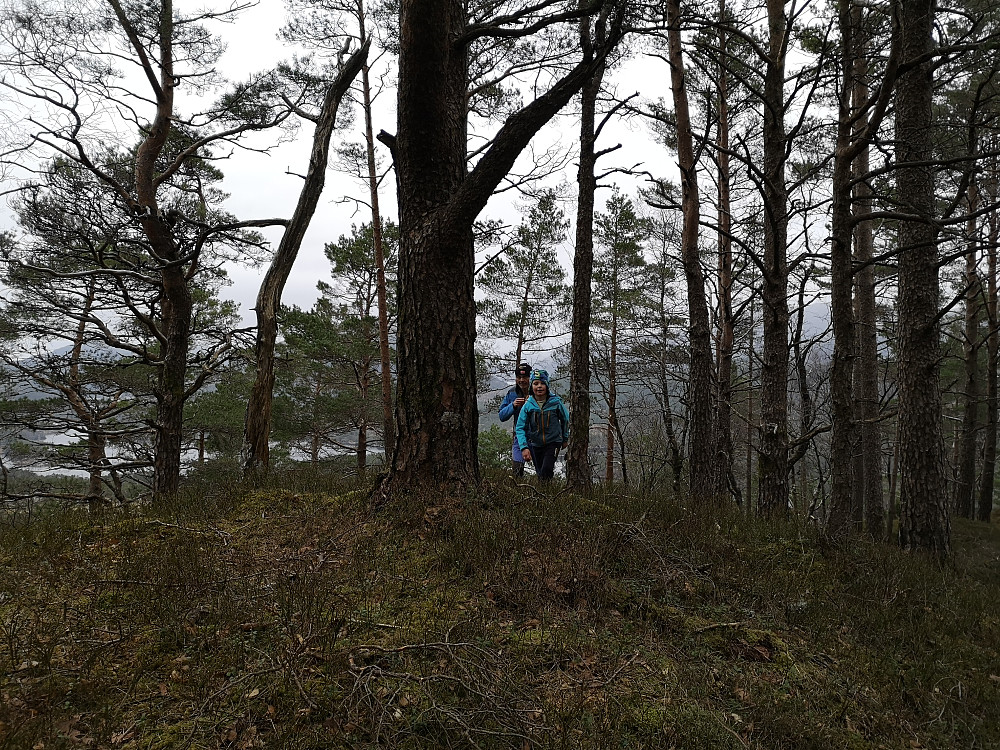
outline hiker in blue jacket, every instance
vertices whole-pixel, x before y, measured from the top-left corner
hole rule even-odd
[[[569,413],[559,396],[551,392],[549,386],[549,375],[545,369],[534,369],[531,374],[531,395],[522,407],[518,417],[515,435],[525,461],[532,459],[537,475],[541,481],[547,481],[552,478],[559,449],[567,445],[569,438]]]
[[[509,390],[499,407],[499,418],[502,423],[512,418],[516,427],[518,417],[523,406],[530,394],[530,380],[531,366],[525,363],[520,363],[515,370],[515,387]],[[518,478],[523,476],[525,461],[515,433],[512,438],[512,448],[511,457],[514,476]]]

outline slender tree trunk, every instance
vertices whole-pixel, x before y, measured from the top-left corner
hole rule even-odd
[[[527,278],[524,282],[525,289],[524,294],[521,300],[521,307],[519,313],[518,327],[514,366],[515,368],[522,362],[523,350],[529,305],[530,293],[533,283],[533,279],[535,268],[534,264],[529,270]]]
[[[715,471],[712,389],[713,380],[711,334],[707,301],[698,245],[699,238],[700,200],[681,44],[679,0],[667,0],[668,56],[671,72],[671,84],[676,122],[678,165],[681,173],[683,221],[681,243],[681,252],[687,291],[689,323],[690,367],[690,488],[691,499],[698,501],[709,499],[715,488],[713,476]]]
[[[274,352],[278,330],[277,315],[283,290],[324,188],[330,141],[341,101],[365,61],[369,47],[365,43],[349,59],[327,90],[316,123],[307,173],[292,217],[287,225],[259,290],[255,306],[257,333],[255,348],[256,373],[248,401],[244,430],[244,468],[249,475],[266,473],[269,466],[269,437],[271,428],[274,379]]]
[[[854,416],[853,367],[856,352],[852,290],[852,238],[851,187],[853,151],[851,147],[852,125],[851,96],[853,92],[854,64],[854,29],[850,0],[838,0],[838,12],[841,35],[841,65],[843,80],[838,92],[838,122],[833,174],[831,224],[831,312],[835,339],[830,387],[832,406],[830,510],[826,526],[828,534],[835,537],[845,533],[852,518],[854,448],[855,444]]]
[[[981,289],[977,269],[978,226],[975,214],[979,206],[977,186],[974,177],[969,187],[969,218],[967,224],[967,251],[965,261],[965,311],[963,345],[964,384],[962,396],[962,418],[959,442],[955,506],[957,515],[970,519],[975,517],[976,456],[980,394],[979,349],[979,314],[981,303]]]
[[[875,271],[872,262],[874,243],[872,224],[864,218],[871,213],[872,191],[867,180],[870,148],[864,141],[854,161],[854,201],[853,206],[855,259],[862,267],[854,276],[855,329],[857,349],[856,365],[854,369],[856,410],[860,439],[860,459],[855,465],[856,505],[863,506],[868,534],[877,540],[885,537],[885,517],[881,460],[882,456],[882,429],[879,421],[878,346],[876,311]],[[869,118],[862,105],[869,100],[868,73],[868,39],[862,32],[863,12],[859,6],[853,5],[855,48],[853,98],[857,119],[855,130],[860,133],[868,130]]]
[[[787,424],[788,356],[787,249],[788,202],[785,170],[787,137],[784,126],[785,100],[783,89],[788,30],[783,0],[767,0],[768,32],[768,53],[764,81],[763,120],[764,237],[763,310],[763,359],[761,371],[761,431],[758,462],[759,466],[758,507],[762,514],[786,514],[788,505],[788,443]]]
[[[617,353],[618,321],[617,308],[619,303],[616,297],[612,304],[612,310],[608,368],[608,417],[606,447],[605,484],[610,487],[614,482],[614,462],[615,438],[617,431]],[[618,289],[617,282],[614,286],[614,290]],[[611,293],[616,294],[616,290]]]
[[[721,0],[719,10],[720,23],[718,33],[720,63],[717,70],[718,106],[717,141],[718,181],[718,276],[719,290],[718,309],[719,331],[716,354],[717,398],[715,421],[716,450],[715,495],[720,499],[733,489],[738,496],[738,488],[730,485],[733,469],[732,406],[732,367],[735,327],[732,304],[733,271],[732,267],[731,212],[729,169],[729,134],[728,73],[725,61],[727,55],[726,12],[726,0]]]
[[[894,440],[889,477],[889,492],[887,514],[886,532],[887,536],[892,534],[898,515],[898,498],[897,493],[899,481],[899,463],[900,449],[898,425],[897,426],[896,435]]]
[[[755,347],[755,338],[756,324],[754,299],[751,298],[749,307],[750,313],[747,348],[747,404],[746,427],[746,474],[745,479],[747,506],[748,513],[752,509],[753,469],[754,400],[753,395],[753,375],[754,371],[753,362]]]
[[[393,413],[392,375],[384,249],[378,190],[378,178],[374,147],[375,138],[372,121],[372,102],[370,82],[370,68],[366,57],[361,71],[368,181],[372,218],[373,242],[375,255],[379,329],[380,377],[382,400],[384,453],[387,461],[395,442],[395,429]],[[367,33],[363,0],[358,0],[357,7],[361,42],[363,47],[367,42]]]
[[[580,149],[577,177],[578,195],[574,264],[572,330],[570,358],[570,433],[572,437],[567,452],[567,484],[578,490],[587,490],[593,484],[589,459],[591,398],[590,393],[590,336],[592,301],[594,208],[596,187],[595,121],[596,103],[606,69],[602,64],[584,85],[581,91]],[[591,45],[592,25],[590,19],[583,19],[580,24],[581,44]]]
[[[942,556],[948,553],[951,542],[941,418],[938,321],[939,289],[937,234],[934,225],[927,221],[935,216],[932,117],[933,69],[929,56],[933,45],[934,0],[900,0],[900,16],[903,62],[923,60],[901,76],[896,86],[896,131],[897,193],[912,219],[899,222],[899,416],[901,491],[900,544],[906,549],[928,550]]]
[[[1000,367],[1000,335],[998,331],[997,251],[997,245],[1000,240],[1000,222],[995,208],[988,214],[989,236],[987,244],[988,262],[988,286],[987,313],[989,321],[989,332],[987,340],[987,398],[986,402],[987,420],[984,442],[983,469],[977,507],[977,520],[990,522],[992,513],[997,451],[998,404],[998,371]],[[988,200],[995,206],[997,200],[996,175],[991,175],[987,189]]]
[[[814,406],[811,392],[809,388],[807,358],[808,349],[804,350],[802,346],[802,339],[804,327],[806,286],[809,280],[809,274],[803,274],[799,284],[795,329],[792,340],[792,349],[794,356],[794,363],[800,402],[799,407],[799,431],[800,437],[806,435],[812,427],[814,416]],[[795,467],[806,455],[811,441],[803,441],[798,444],[790,459],[790,464]],[[802,468],[799,476],[804,476],[808,473]]]

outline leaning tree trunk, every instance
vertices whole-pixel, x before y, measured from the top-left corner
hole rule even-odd
[[[939,277],[936,227],[929,221],[935,216],[932,118],[933,68],[929,56],[933,45],[934,0],[901,0],[900,13],[903,65],[913,60],[915,64],[898,79],[896,90],[896,131],[897,193],[909,217],[899,223],[899,349],[900,531],[900,544],[906,549],[928,550],[943,556],[949,552],[950,536],[945,461],[941,422],[941,397],[939,377]]]
[[[244,430],[244,469],[251,475],[266,473],[269,466],[269,437],[271,428],[274,380],[274,353],[278,330],[277,317],[282,293],[316,208],[325,183],[330,141],[341,101],[366,59],[369,47],[366,42],[350,58],[327,89],[314,132],[309,164],[293,215],[286,227],[258,293],[255,308],[257,327],[255,350],[256,371],[247,406]]]
[[[592,479],[589,458],[591,401],[590,394],[590,334],[592,305],[593,247],[593,229],[596,186],[595,123],[596,101],[602,85],[605,69],[602,64],[584,85],[581,92],[580,149],[577,177],[578,193],[575,252],[574,257],[572,332],[570,358],[570,430],[572,439],[567,450],[567,481],[569,486],[579,490],[586,490],[592,485]],[[583,19],[580,26],[581,43],[590,44],[591,20]]]
[[[711,334],[704,280],[699,253],[699,190],[681,44],[679,0],[667,0],[668,56],[671,72],[671,84],[676,122],[678,164],[681,174],[683,220],[681,242],[682,263],[685,275],[688,304],[690,360],[690,496],[694,501],[710,499],[715,488],[713,479],[715,471],[712,396],[712,355]]]
[[[763,274],[763,359],[761,369],[761,425],[758,463],[759,467],[758,508],[765,515],[784,514],[788,506],[788,442],[787,425],[788,355],[787,252],[788,201],[785,171],[787,137],[784,126],[785,100],[783,89],[788,28],[784,10],[784,0],[767,0],[769,46],[764,80],[763,173],[764,265]]]

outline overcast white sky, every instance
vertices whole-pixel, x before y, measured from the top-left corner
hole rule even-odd
[[[285,172],[303,172],[307,162],[311,127],[302,127],[297,141],[279,147],[270,154],[239,153],[222,166],[226,176],[224,187],[231,195],[228,208],[239,218],[290,217],[302,180]],[[329,266],[323,254],[324,244],[350,232],[351,224],[371,220],[368,212],[352,203],[342,203],[344,196],[367,196],[367,190],[355,180],[332,169],[328,173],[325,191],[284,292],[283,303],[309,307],[316,298],[316,280],[328,278]],[[229,46],[219,66],[229,79],[240,79],[290,56],[292,51],[276,38],[285,15],[282,0],[266,0],[244,13],[236,24],[222,29]],[[622,143],[622,148],[601,164],[606,168],[614,164],[631,166],[643,161],[647,170],[660,174],[671,168],[669,155],[653,145],[644,125],[609,127],[599,147]],[[248,318],[264,269],[233,268],[229,271],[234,283],[224,294],[240,302]],[[629,76],[643,87],[643,97],[669,96],[669,80],[665,69],[650,77],[648,68],[641,77]],[[377,103],[374,128],[395,132],[395,91],[387,91]],[[518,222],[513,193],[495,197],[483,215]],[[545,139],[563,139],[569,145],[576,140],[578,128],[574,117],[564,115],[556,126],[538,137]],[[394,182],[391,175],[384,182],[380,198],[384,216],[396,217]],[[363,120],[359,115],[350,129],[336,132],[333,140],[363,140]],[[567,269],[572,268],[572,246],[569,242],[560,252]],[[575,162],[564,175],[571,184],[575,179]],[[376,144],[386,165],[389,158],[382,144]],[[573,205],[564,206],[568,217],[573,218]],[[598,208],[602,207],[605,196],[598,195]],[[276,238],[281,235],[275,231],[270,236]],[[575,184],[570,191],[575,198]]]
[[[226,207],[240,219],[290,218],[302,181],[295,174],[305,172],[312,133],[311,123],[305,123],[294,141],[280,145],[266,154],[239,150],[219,166],[225,174],[223,189],[231,195]],[[316,282],[329,277],[329,265],[323,254],[324,244],[350,232],[351,226],[371,220],[368,209],[344,198],[348,196],[367,197],[367,188],[354,178],[330,168],[327,175],[326,188],[285,289],[283,303],[309,307],[316,298]],[[219,63],[220,72],[230,80],[239,80],[291,57],[294,51],[276,37],[286,15],[283,0],[263,0],[245,11],[231,24],[216,24],[211,30],[223,36],[228,48]],[[669,153],[654,144],[643,124],[611,123],[598,145],[602,149],[621,143],[623,147],[600,163],[602,169],[639,164],[657,175],[676,171]],[[643,98],[669,96],[669,80],[666,67],[648,60],[633,62],[620,79],[626,81],[619,92],[625,96],[640,87]],[[221,294],[240,303],[247,323],[252,322],[255,296],[266,267],[250,268],[233,265],[229,270],[233,284]],[[539,134],[536,145],[540,149],[553,140],[572,147],[578,136],[578,122],[572,113],[576,103],[571,103],[554,123]],[[520,220],[516,205],[519,196],[512,191],[493,198],[481,218],[499,218],[515,224]],[[376,103],[374,129],[395,132],[395,91],[386,90]],[[380,199],[384,217],[396,218],[394,178],[389,174],[383,183]],[[336,131],[333,143],[363,140],[363,120],[359,112],[351,127]],[[571,221],[575,214],[575,161],[566,170],[562,179],[569,183],[564,211]],[[572,228],[560,256],[570,278],[572,265]],[[5,205],[0,206],[0,229],[11,227],[13,220]],[[206,0],[176,0],[177,6],[203,7]],[[633,195],[640,178],[624,181],[622,189]],[[390,162],[385,147],[375,144],[385,166]],[[264,231],[276,246],[281,230]],[[208,0],[210,5],[228,6],[228,0]],[[261,135],[260,146],[269,143],[273,135]],[[608,194],[598,194],[598,211]]]

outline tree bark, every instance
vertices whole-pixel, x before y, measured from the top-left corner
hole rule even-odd
[[[897,193],[912,218],[899,222],[899,415],[900,447],[900,543],[904,549],[923,550],[946,556],[951,542],[941,418],[938,317],[939,291],[937,232],[930,220],[935,216],[932,122],[933,67],[926,58],[933,48],[934,0],[900,0],[900,18],[903,64],[914,63],[898,80],[896,90],[896,131]]]
[[[282,293],[324,188],[330,141],[341,101],[366,59],[369,47],[366,42],[351,56],[327,89],[314,132],[309,164],[293,215],[286,227],[257,295],[255,308],[257,327],[255,350],[256,372],[248,401],[244,431],[244,469],[249,475],[266,474],[269,467],[269,436],[271,427],[274,380],[274,353],[278,327],[277,316]]]
[[[575,250],[574,255],[572,331],[570,358],[570,430],[572,439],[567,450],[567,484],[578,491],[591,488],[592,478],[589,460],[591,399],[590,394],[590,333],[592,309],[593,245],[594,209],[596,188],[595,119],[596,103],[606,69],[602,64],[583,86],[581,92],[580,149],[577,177],[578,191]],[[590,19],[583,19],[580,25],[581,45],[591,45],[592,24]]]
[[[987,312],[989,324],[989,332],[987,340],[987,365],[986,382],[987,386],[986,415],[987,423],[985,428],[983,468],[977,506],[977,520],[990,522],[992,513],[997,451],[998,404],[998,371],[1000,367],[1000,335],[998,331],[997,249],[1000,238],[1000,222],[995,208],[988,214],[989,234],[987,245],[988,270],[987,291]],[[997,203],[996,174],[990,176],[987,191],[988,199],[993,206]]]
[[[761,370],[761,422],[759,452],[758,509],[764,515],[786,514],[788,505],[788,443],[787,426],[788,354],[787,251],[788,200],[785,173],[787,135],[784,127],[785,101],[783,88],[788,32],[783,0],[767,0],[768,34],[768,58],[765,62],[763,117],[764,242],[763,281],[763,358]]]
[[[860,444],[860,460],[855,462],[855,505],[863,506],[867,533],[877,540],[885,537],[885,516],[881,459],[882,455],[882,431],[879,420],[879,398],[875,274],[872,261],[874,244],[872,224],[864,218],[871,213],[872,191],[867,178],[870,162],[868,141],[860,137],[862,133],[870,132],[868,113],[861,108],[870,96],[868,81],[868,39],[862,31],[863,15],[860,6],[852,5],[855,48],[853,98],[857,119],[855,127],[860,148],[853,164],[854,194],[853,212],[854,230],[854,258],[861,267],[854,277],[855,332],[857,349],[857,357],[854,370],[856,411]]]
[[[361,69],[363,104],[365,123],[365,138],[370,200],[372,216],[373,243],[375,255],[379,329],[380,378],[382,401],[384,454],[387,460],[395,441],[395,426],[393,412],[392,376],[384,250],[378,190],[378,182],[374,146],[375,138],[372,121],[372,100],[369,74],[371,70],[366,57]],[[358,0],[357,6],[361,42],[363,47],[368,42],[363,0]]]
[[[838,123],[832,187],[831,234],[831,312],[835,341],[834,345],[830,387],[832,405],[830,510],[825,529],[830,536],[836,537],[846,532],[852,517],[853,483],[853,456],[855,444],[853,382],[853,365],[856,352],[852,290],[852,243],[851,186],[853,153],[851,138],[853,129],[851,100],[854,74],[854,29],[850,0],[838,0],[838,13],[841,36],[841,59],[842,81],[838,94]]]
[[[734,483],[730,486],[733,469],[732,406],[732,367],[735,327],[732,304],[733,269],[732,262],[730,181],[729,176],[729,135],[728,72],[724,61],[727,55],[726,12],[726,0],[721,0],[719,10],[720,23],[718,33],[719,44],[718,89],[717,157],[718,165],[718,270],[719,280],[718,318],[719,332],[716,352],[717,392],[715,423],[716,450],[715,495],[720,499],[730,491],[740,494]]]
[[[676,121],[678,164],[681,175],[683,220],[681,242],[681,252],[687,291],[690,358],[690,431],[689,489],[692,500],[703,501],[711,498],[715,489],[714,476],[715,471],[712,390],[712,350],[708,306],[698,244],[699,238],[700,200],[681,44],[679,0],[668,0],[666,7],[668,28],[668,56],[671,72],[671,85]]]
[[[964,382],[962,394],[962,419],[959,440],[955,505],[956,515],[971,519],[975,517],[976,456],[980,394],[979,349],[979,316],[981,301],[981,287],[977,271],[978,226],[975,215],[979,205],[977,186],[973,177],[968,194],[969,216],[967,223],[965,270],[965,306],[963,344],[963,360]]]
[[[392,144],[397,176],[400,224],[397,437],[387,488],[389,492],[420,489],[429,485],[462,489],[478,484],[478,424],[474,350],[476,310],[473,295],[474,267],[472,223],[535,133],[603,66],[607,49],[585,49],[584,59],[544,94],[508,118],[471,173],[467,173],[466,103],[467,63],[466,9],[456,0],[402,0],[400,11],[400,40],[397,136],[379,136]],[[620,40],[621,18],[616,17],[609,39]]]

